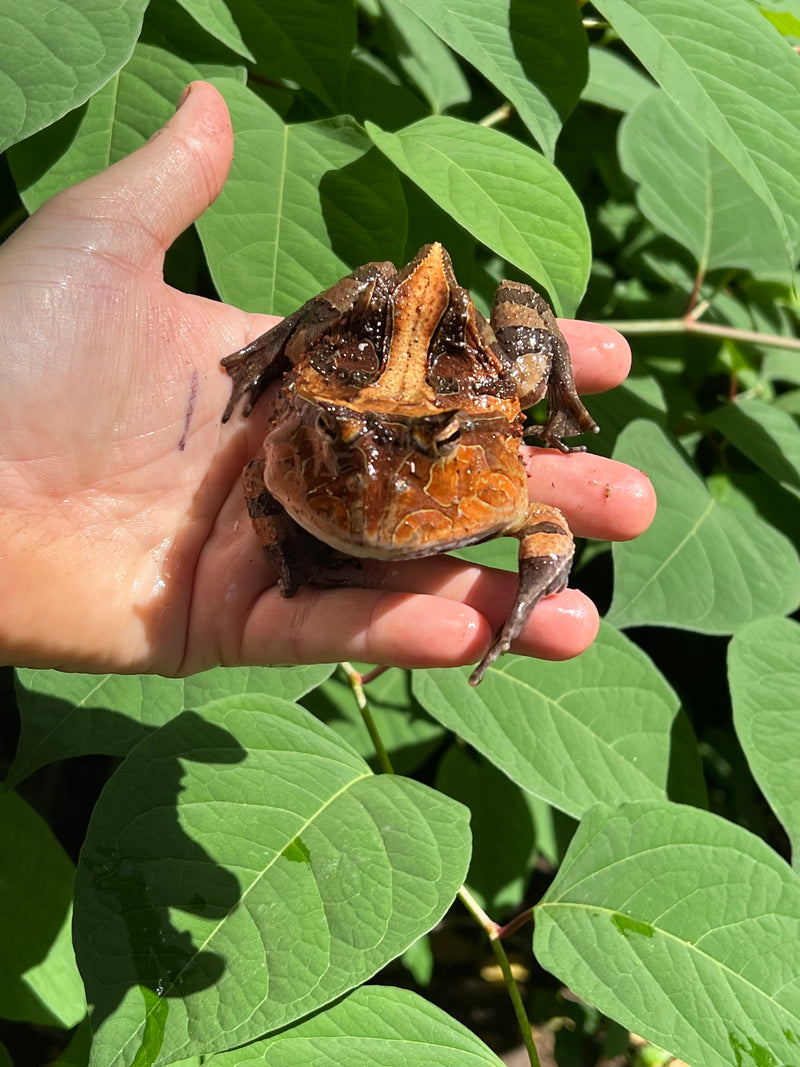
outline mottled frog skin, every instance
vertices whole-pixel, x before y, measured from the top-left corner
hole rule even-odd
[[[514,605],[469,681],[479,683],[489,665],[511,646],[538,600],[565,588],[574,552],[572,534],[558,508],[529,502],[526,475],[518,449],[523,436],[568,452],[561,438],[598,429],[576,394],[567,345],[545,300],[527,285],[506,280],[499,285],[488,323],[455,279],[449,255],[439,243],[426,246],[400,271],[388,262],[366,264],[308,302],[274,328],[221,362],[235,383],[222,421],[226,421],[246,394],[243,415],[249,415],[264,388],[277,377],[283,380],[265,439],[263,454],[244,469],[245,494],[253,524],[278,573],[282,595],[292,597],[300,585],[360,585],[358,571],[341,571],[357,557],[408,559],[428,556],[507,534],[519,538],[519,586]],[[526,426],[524,410],[547,396],[547,422]]]

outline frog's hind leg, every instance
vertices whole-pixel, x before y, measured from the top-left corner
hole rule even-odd
[[[573,538],[565,519],[558,509],[546,505],[532,504],[528,510],[524,524],[517,534],[520,540],[519,557],[519,584],[516,597],[509,614],[480,663],[469,678],[470,685],[479,684],[488,668],[499,656],[508,651],[514,639],[519,635],[534,607],[542,598],[562,591],[567,584],[575,549]]]
[[[302,585],[321,587],[349,587],[363,585],[364,581],[359,573],[360,561],[329,547],[298,525],[264,486],[264,460],[253,460],[243,470],[244,494],[252,524],[268,558],[278,573],[278,586],[283,597],[292,598]],[[331,573],[342,568],[355,572],[343,576]]]

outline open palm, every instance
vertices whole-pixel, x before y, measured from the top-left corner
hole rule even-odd
[[[442,558],[370,567],[370,589],[302,590],[291,600],[283,600],[249,523],[240,487],[240,469],[258,451],[264,428],[263,413],[221,427],[220,418],[231,388],[218,360],[278,321],[174,290],[163,281],[164,250],[219,194],[231,160],[232,138],[225,104],[212,87],[198,82],[170,123],[135,154],[48,202],[0,248],[0,326],[5,348],[0,397],[0,581],[4,602],[0,644],[6,662],[74,669],[186,673],[221,663],[294,663],[352,658],[414,666],[477,661],[513,595],[514,577]],[[607,538],[631,538],[647,526],[655,506],[651,488],[641,473],[597,457],[555,455],[538,450],[527,458],[532,497],[561,506],[576,533]],[[518,651],[555,658],[578,654],[595,636],[597,613],[583,594],[569,590],[539,604],[519,642]],[[627,371],[628,349],[617,334],[588,324],[566,323],[579,388],[593,392],[617,384]]]

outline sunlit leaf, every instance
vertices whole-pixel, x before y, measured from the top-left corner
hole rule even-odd
[[[674,765],[681,767],[678,784],[697,798],[697,760],[674,693],[649,660],[637,647],[610,627],[603,627],[597,640],[582,656],[562,664],[505,656],[491,666],[479,687],[468,687],[465,672],[455,670],[415,672],[414,693],[428,712],[471,744],[524,789],[577,817],[599,800],[615,804],[629,798],[664,797]]]
[[[714,1067],[795,1063],[800,1034],[800,982],[797,965],[797,946],[800,941],[800,882],[790,868],[759,838],[715,815],[689,807],[642,802],[611,810],[601,807],[587,814],[572,842],[557,877],[536,909],[534,947],[538,960],[571,990],[628,1028],[688,1063]]]
[[[30,0],[24,5],[4,5],[3,31],[0,40],[0,151],[48,125],[85,101],[114,75],[131,55],[140,29],[146,0],[73,0],[69,3],[54,4],[46,0]]]
[[[780,231],[765,203],[666,94],[658,91],[649,93],[627,116],[619,129],[620,164],[637,183],[637,201],[644,215],[659,229],[681,243],[692,252],[702,271],[724,267],[737,267],[754,271],[779,272],[786,265],[786,252]]]
[[[507,0],[393,0],[412,10],[453,49],[464,57],[511,101],[547,156],[552,158],[556,139],[564,120],[577,102],[587,71],[587,44],[577,8],[571,0],[527,0],[523,5]]]
[[[379,149],[406,175],[480,241],[519,268],[547,290],[559,314],[572,314],[585,289],[590,263],[589,236],[581,203],[558,170],[539,154],[505,134],[446,116],[429,117],[392,135],[367,122],[367,131]]]
[[[609,20],[618,34],[689,120],[696,125],[767,206],[781,231],[787,255],[787,267],[794,262],[800,249],[800,224],[796,207],[800,199],[800,106],[800,63],[797,56],[748,0],[649,0],[596,0],[595,7]]]
[[[614,457],[645,471],[652,481],[658,498],[658,509],[651,527],[633,542],[613,544],[616,589],[607,618],[617,626],[666,625],[707,633],[731,633],[754,618],[793,611],[800,601],[800,563],[790,541],[760,517],[712,497],[702,480],[663,432],[653,424],[640,421],[632,424],[620,436]]]
[[[408,990],[371,985],[355,991],[335,1005],[290,1029],[244,1048],[214,1057],[214,1067],[256,1067],[265,1063],[273,1067],[297,1067],[301,1064],[316,1067],[417,1067],[501,1067],[501,1061],[473,1034],[438,1008]]]

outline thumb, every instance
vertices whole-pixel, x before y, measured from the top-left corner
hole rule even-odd
[[[165,250],[210,204],[220,193],[228,173],[233,153],[233,136],[227,107],[219,91],[207,82],[192,82],[184,91],[175,113],[169,121],[140,148],[103,171],[63,192],[57,199],[62,213],[64,208],[84,218],[101,217],[110,222],[120,224],[126,235],[124,251],[127,259],[145,269],[161,266]]]

